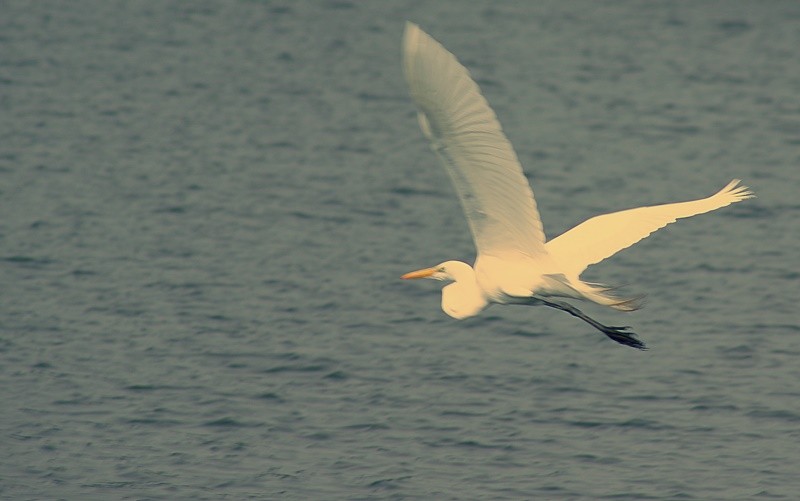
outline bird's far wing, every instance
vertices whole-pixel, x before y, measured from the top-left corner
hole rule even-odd
[[[746,186],[739,186],[739,180],[733,180],[719,192],[707,198],[686,202],[636,208],[594,217],[582,223],[547,243],[546,247],[551,256],[560,264],[565,273],[577,276],[588,266],[599,262],[645,238],[657,230],[679,219],[705,213],[755,196]]]
[[[479,254],[503,255],[512,252],[536,256],[544,253],[544,233],[531,189],[512,146],[504,134],[494,112],[490,107],[466,68],[457,61],[454,55],[412,23],[406,23],[403,48],[405,76],[409,86],[411,96],[417,107],[420,126],[453,182],[469,224]]]

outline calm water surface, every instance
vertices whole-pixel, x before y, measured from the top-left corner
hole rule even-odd
[[[800,187],[800,5],[796,2],[533,2],[140,2],[85,0],[0,3],[0,499],[796,499],[800,489],[800,333],[798,314]],[[586,312],[611,325],[631,324],[652,349],[642,353],[617,345],[570,316],[544,309],[495,307],[476,319],[456,323],[440,311],[437,283],[401,283],[400,274],[448,259],[473,260],[473,247],[455,195],[418,129],[400,69],[400,36],[406,19],[418,23],[462,59],[496,110],[530,177],[549,237],[601,212],[708,196],[733,178],[743,178],[760,198],[671,226],[587,273],[588,278],[649,294],[647,308],[627,315],[586,305]]]

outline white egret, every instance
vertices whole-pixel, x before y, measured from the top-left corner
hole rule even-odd
[[[432,267],[404,274],[403,279],[428,278],[453,282],[442,289],[442,309],[450,316],[459,319],[474,316],[493,303],[506,304],[543,305],[563,310],[585,321],[618,343],[640,349],[647,348],[628,327],[604,326],[570,304],[551,298],[558,297],[586,300],[622,311],[630,311],[638,308],[641,298],[621,298],[609,288],[580,280],[580,275],[588,266],[599,262],[630,246],[677,219],[705,213],[755,196],[735,179],[711,197],[692,201],[637,208],[598,216],[581,223],[553,240],[547,241],[532,192],[516,155],[493,112],[466,68],[445,48],[414,24],[406,23],[403,43],[404,71],[411,96],[417,107],[420,126],[455,187],[477,248],[477,256],[474,267],[459,261],[447,261]]]

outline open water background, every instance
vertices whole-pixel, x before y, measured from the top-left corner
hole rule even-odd
[[[0,2],[0,497],[4,499],[796,499],[800,490],[800,257],[800,3],[793,1],[358,2],[354,1],[11,1]],[[455,195],[418,129],[400,69],[400,36],[406,19],[419,23],[468,65],[498,114],[532,181],[548,235],[555,236],[592,215],[635,206],[704,197],[740,176],[760,197],[671,226],[587,273],[589,278],[649,294],[647,308],[627,315],[585,305],[585,311],[610,325],[631,324],[652,349],[643,353],[616,345],[581,322],[555,310],[495,307],[476,319],[456,323],[439,310],[438,283],[401,283],[399,274],[453,258],[473,260],[472,244]]]

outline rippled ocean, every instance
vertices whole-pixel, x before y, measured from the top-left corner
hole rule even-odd
[[[235,1],[9,0],[0,4],[0,496],[16,500],[286,499],[293,500],[467,499],[796,500],[800,491],[800,89],[800,3],[793,1],[558,1],[524,2]],[[402,75],[399,43],[406,19],[419,24],[467,64],[503,123],[532,183],[548,236],[555,236],[593,215],[632,207],[705,197],[739,177],[759,198],[674,224],[587,272],[587,278],[649,295],[645,309],[626,314],[580,304],[585,312],[610,325],[631,325],[651,349],[645,353],[620,346],[568,314],[544,308],[493,307],[477,318],[456,322],[439,311],[439,283],[400,281],[400,274],[450,259],[472,260],[475,252],[455,194],[419,130]]]

